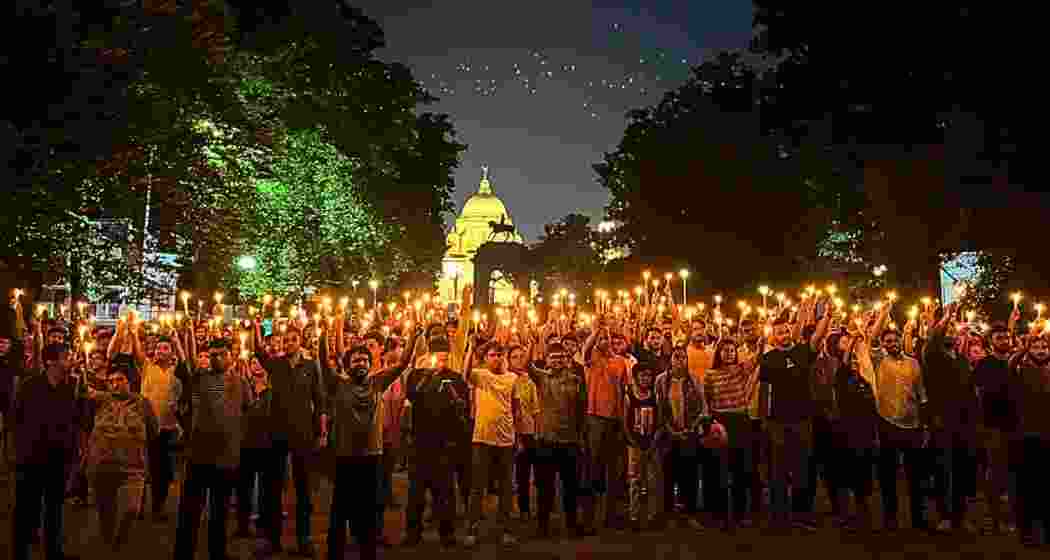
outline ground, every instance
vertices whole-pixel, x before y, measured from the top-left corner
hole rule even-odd
[[[732,536],[709,529],[701,533],[680,527],[657,532],[602,531],[598,536],[572,541],[560,538],[550,541],[538,541],[532,538],[535,522],[516,524],[522,543],[512,549],[502,546],[495,531],[486,537],[479,548],[469,552],[464,549],[443,550],[438,546],[435,531],[426,532],[424,545],[413,549],[390,548],[380,551],[380,558],[462,558],[468,553],[477,558],[555,558],[572,559],[607,558],[617,554],[655,558],[696,558],[705,555],[774,558],[788,554],[807,555],[809,559],[859,560],[889,555],[895,558],[1046,558],[1047,550],[1024,550],[1015,537],[948,536],[936,537],[905,531],[892,538],[881,536],[854,537],[832,528],[827,515],[822,515],[823,528],[814,534],[770,535],[762,529],[742,529]],[[123,557],[167,560],[171,558],[174,533],[174,515],[176,499],[169,499],[170,522],[157,525],[147,519],[138,524]],[[85,558],[114,558],[95,549],[96,520],[92,509],[67,505],[66,522],[67,553]],[[315,503],[313,526],[319,560],[324,559],[331,486],[322,479]],[[10,558],[10,478],[1,467],[4,490],[0,515],[3,519],[0,559]],[[403,508],[388,509],[386,516],[386,536],[392,542],[400,541],[403,528]],[[229,550],[233,558],[251,559],[255,541],[231,539]],[[403,474],[397,474],[395,482],[396,499],[401,504],[406,502],[407,482]],[[290,547],[294,540],[294,513],[286,525],[284,544]],[[202,529],[198,558],[206,559],[205,534]],[[490,498],[486,504],[490,519],[494,517],[496,502]],[[347,556],[348,560],[358,557],[351,544]],[[827,500],[821,499],[821,512],[827,512]],[[45,558],[37,547],[34,558]],[[234,530],[232,514],[230,532]]]

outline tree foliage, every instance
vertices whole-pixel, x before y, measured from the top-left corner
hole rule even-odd
[[[332,187],[330,177],[306,160],[324,153],[323,167],[339,161],[341,181],[356,204],[355,224],[366,238],[332,238],[348,248],[372,247],[356,257],[373,268],[360,274],[389,276],[405,270],[425,271],[432,279],[440,267],[442,214],[451,208],[452,174],[463,146],[453,141],[454,131],[446,116],[422,112],[417,108],[431,101],[405,66],[378,61],[372,53],[384,43],[380,27],[344,2],[281,2],[271,3],[153,0],[144,3],[82,2],[20,6],[5,41],[26,32],[30,43],[6,44],[5,69],[9,75],[39,75],[37,93],[6,105],[0,116],[0,140],[14,209],[0,218],[0,256],[24,269],[63,274],[80,271],[110,281],[90,259],[106,253],[82,250],[93,233],[85,220],[106,218],[130,225],[129,256],[147,244],[178,255],[184,286],[211,290],[239,282],[233,263],[251,233],[259,231],[259,206],[277,204],[259,185],[307,181],[307,172],[318,173],[324,188]],[[329,278],[348,270],[328,265],[308,273],[311,278]],[[386,251],[379,255],[369,231],[386,231]],[[142,286],[141,267],[130,267],[125,284]],[[56,260],[71,266],[54,269]],[[311,134],[312,149],[302,142]],[[148,221],[153,231],[141,231]]]
[[[809,159],[793,156],[783,139],[764,134],[764,124],[756,103],[764,78],[744,53],[725,53],[694,68],[693,75],[686,83],[666,94],[659,104],[630,112],[629,124],[617,148],[595,167],[601,182],[611,193],[608,217],[621,223],[616,235],[640,258],[681,257],[705,273],[699,284],[713,290],[752,284],[764,279],[787,280],[783,276],[796,268],[797,257],[811,255],[833,216],[835,197],[827,193],[829,185],[803,173]],[[836,180],[829,171],[826,181]]]

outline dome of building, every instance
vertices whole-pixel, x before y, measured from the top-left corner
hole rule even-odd
[[[466,200],[459,219],[469,221],[483,221],[487,223],[489,220],[498,222],[506,215],[505,222],[511,224],[511,218],[503,202],[493,193],[489,179],[485,175],[481,181],[478,191]]]

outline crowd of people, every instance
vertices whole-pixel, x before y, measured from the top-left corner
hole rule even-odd
[[[26,560],[41,531],[48,558],[63,558],[63,506],[68,500],[96,504],[100,544],[116,552],[128,543],[137,522],[164,523],[171,484],[181,481],[175,524],[175,560],[193,559],[203,510],[207,507],[207,546],[212,560],[227,558],[227,511],[236,496],[236,538],[259,538],[262,556],[282,553],[287,479],[293,480],[295,544],[288,552],[314,557],[311,522],[318,475],[333,482],[327,558],[343,558],[348,528],[367,559],[384,543],[383,514],[393,495],[392,474],[407,456],[409,488],[402,547],[423,541],[427,495],[442,546],[475,547],[483,540],[482,521],[495,523],[508,547],[519,541],[512,518],[535,523],[538,539],[561,533],[552,520],[557,496],[566,537],[579,538],[604,530],[656,531],[670,524],[729,532],[758,525],[769,531],[816,532],[815,497],[823,480],[838,530],[898,532],[901,519],[928,533],[1016,534],[1025,546],[1044,545],[1038,529],[1050,530],[1050,497],[1039,472],[1050,464],[1050,329],[1041,316],[1023,329],[1017,300],[1009,323],[980,324],[973,313],[929,301],[912,309],[902,329],[894,321],[895,294],[851,313],[832,288],[803,290],[797,305],[778,293],[776,305],[732,310],[676,302],[668,283],[650,289],[598,295],[588,312],[564,291],[539,308],[522,297],[507,305],[476,308],[468,285],[452,319],[437,297],[358,306],[324,297],[286,310],[269,296],[231,321],[219,295],[211,317],[188,307],[144,320],[131,310],[110,331],[66,306],[52,318],[39,311],[27,321],[15,295],[16,327],[0,334],[0,411],[16,483],[12,532],[13,560]],[[499,495],[496,519],[483,519],[482,501],[488,492]],[[898,476],[903,470],[910,516],[899,513]],[[875,519],[871,501],[877,481],[881,519]],[[979,513],[972,506],[980,491],[987,504]]]

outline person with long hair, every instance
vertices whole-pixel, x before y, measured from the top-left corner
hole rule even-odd
[[[758,386],[757,355],[751,355],[741,362],[737,342],[732,338],[721,339],[716,348],[711,369],[704,377],[704,393],[709,409],[713,415],[725,428],[729,439],[728,446],[717,451],[723,467],[719,475],[729,474],[733,483],[728,490],[731,497],[732,513],[731,517],[725,503],[726,481],[724,476],[718,476],[719,499],[716,504],[718,520],[731,530],[738,524],[753,526],[748,500],[753,502],[762,498],[753,494],[754,461],[752,456],[754,435],[747,409]]]

